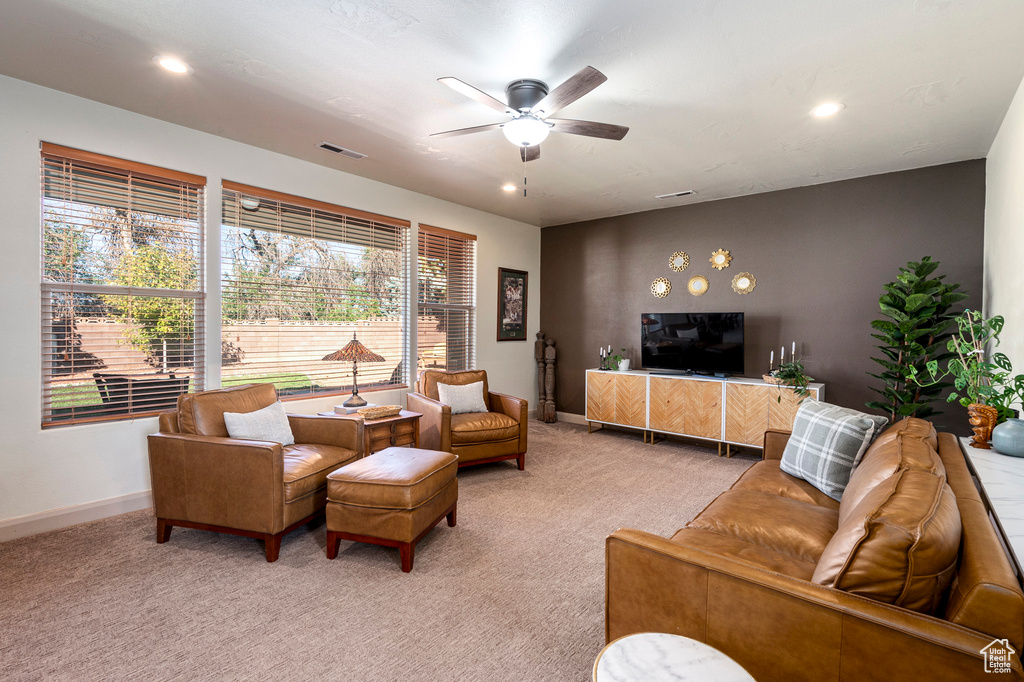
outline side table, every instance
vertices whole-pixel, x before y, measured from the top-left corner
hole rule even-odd
[[[402,410],[398,415],[371,420],[364,420],[364,456],[374,453],[389,447],[410,445],[417,449],[419,445],[419,428],[418,423],[422,413]],[[332,416],[345,419],[359,418],[359,414],[342,415],[331,412],[322,412],[320,416]]]
[[[753,677],[727,655],[708,645],[686,637],[664,633],[639,633],[620,638],[607,645],[598,656],[594,666],[593,677],[594,682],[677,682],[683,680],[707,682],[755,682]]]

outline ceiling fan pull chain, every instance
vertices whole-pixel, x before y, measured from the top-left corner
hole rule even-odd
[[[527,187],[526,189],[527,179],[525,173],[524,175],[524,197],[528,196],[527,195]]]

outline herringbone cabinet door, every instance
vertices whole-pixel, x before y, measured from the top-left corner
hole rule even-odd
[[[685,433],[686,395],[686,381],[674,379],[650,377],[650,428],[655,431],[670,433]]]
[[[646,410],[647,377],[642,375],[632,375],[621,374],[614,376],[615,398],[614,422],[617,423],[640,428],[646,428]]]
[[[612,374],[605,372],[595,371],[586,373],[586,387],[587,395],[586,418],[593,421],[614,422],[615,393]]]
[[[705,438],[716,439],[721,439],[722,404],[722,383],[715,381],[684,381],[686,398],[685,417],[686,434]]]
[[[731,383],[726,386],[726,440],[733,442],[759,446],[763,445],[763,435],[768,426],[769,418],[769,401],[775,398],[765,386]]]

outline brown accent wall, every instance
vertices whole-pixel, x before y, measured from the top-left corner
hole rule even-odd
[[[585,402],[584,370],[598,365],[598,346],[626,347],[635,366],[638,362],[641,312],[745,312],[747,376],[758,376],[767,369],[769,354],[796,341],[809,375],[825,383],[827,401],[860,409],[876,396],[868,389],[879,382],[866,374],[877,366],[870,358],[876,353],[869,323],[879,317],[878,301],[883,284],[894,279],[905,262],[927,256],[942,262],[937,274],[945,274],[947,282],[960,282],[971,296],[964,304],[975,309],[981,305],[985,186],[985,161],[977,160],[551,227],[542,230],[541,265],[541,329],[557,341],[557,410],[583,414]],[[757,284],[753,293],[738,296],[730,287],[733,276],[742,270],[754,274]],[[947,405],[935,424],[958,427],[966,420],[959,405]],[[687,293],[687,279],[699,273],[711,280],[708,292],[698,298]],[[717,248],[729,249],[734,259],[724,271],[713,270],[708,259]],[[660,275],[673,282],[669,297],[659,300],[650,293],[651,282]],[[669,268],[669,255],[681,249],[690,255],[690,266],[681,273]]]

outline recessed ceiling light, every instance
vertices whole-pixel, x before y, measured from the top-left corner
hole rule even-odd
[[[165,55],[158,55],[153,57],[153,62],[162,68],[173,73],[182,75],[194,73],[194,69],[188,64],[177,58]]]
[[[502,190],[506,191],[507,192],[512,192],[516,190],[518,188],[513,184],[506,184],[502,186]]]
[[[845,108],[844,103],[834,102],[827,102],[817,106],[810,111],[810,115],[820,118],[831,116]]]

